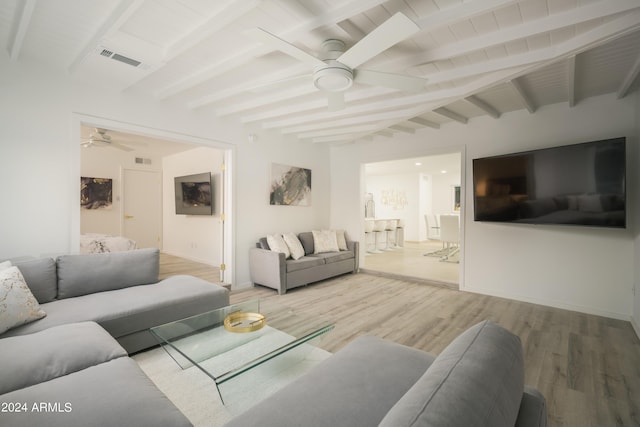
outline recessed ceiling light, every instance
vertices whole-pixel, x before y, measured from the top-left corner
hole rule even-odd
[[[441,170],[442,175],[443,174],[446,174],[448,172],[445,170]]]
[[[417,162],[416,161],[415,166],[420,166],[423,164],[421,162]]]

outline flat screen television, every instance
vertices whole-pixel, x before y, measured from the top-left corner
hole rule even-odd
[[[474,217],[475,221],[539,224],[556,224],[622,228],[626,228],[626,138],[617,138],[556,147],[489,157],[473,159],[473,173]]]
[[[175,185],[175,200],[176,214],[195,215],[212,215],[213,213],[211,172],[207,172],[193,175],[174,177]]]

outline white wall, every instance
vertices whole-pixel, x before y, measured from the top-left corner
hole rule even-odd
[[[332,226],[344,228],[363,237],[361,221],[359,168],[365,163],[459,150],[464,154],[462,221],[463,219],[462,290],[501,296],[614,317],[628,319],[632,311],[632,290],[634,275],[634,241],[632,230],[593,229],[585,227],[535,226],[477,223],[473,221],[472,194],[464,189],[472,186],[472,158],[491,155],[620,136],[626,136],[629,144],[635,146],[638,142],[636,101],[633,96],[618,101],[614,95],[586,99],[573,108],[560,104],[542,108],[533,115],[524,110],[503,115],[498,121],[487,117],[470,120],[469,125],[450,124],[438,130],[425,129],[415,135],[399,136],[393,140],[377,139],[369,143],[333,147],[331,152],[332,170]],[[630,206],[629,222],[636,219]]]
[[[167,253],[207,264],[219,266],[222,262],[221,253],[222,232],[220,216],[221,198],[222,193],[221,180],[223,157],[223,151],[204,147],[197,148],[163,158],[163,243],[162,250]],[[189,215],[177,215],[175,209],[175,192],[174,177],[195,174],[208,172],[212,173],[212,200],[214,211],[213,216]]]
[[[121,193],[122,189],[121,172],[122,168],[152,171],[161,171],[161,158],[146,155],[143,157],[151,159],[151,165],[140,165],[135,163],[135,156],[128,152],[110,148],[95,147],[80,150],[80,173],[82,177],[112,178],[112,193],[113,201],[111,209],[106,210],[102,209],[92,210],[81,209],[80,219],[81,233],[95,233],[117,235],[121,235],[121,212],[122,206]]]

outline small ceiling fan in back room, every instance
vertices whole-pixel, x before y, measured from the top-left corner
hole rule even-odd
[[[309,76],[317,88],[327,95],[329,110],[336,111],[344,108],[344,92],[351,87],[354,82],[367,85],[382,86],[409,92],[421,91],[424,87],[427,79],[406,75],[381,72],[357,68],[362,64],[396,44],[410,37],[420,31],[420,27],[405,15],[398,12],[346,51],[344,42],[336,39],[330,39],[323,42],[323,50],[317,57],[299,48],[271,33],[261,28],[257,28],[249,33],[271,47],[310,65],[314,71]]]
[[[112,135],[107,134],[107,130],[102,128],[95,128],[95,132],[92,132],[88,138],[82,138],[81,146],[85,148],[98,147],[107,147],[119,149],[125,151],[132,151],[135,150],[127,145],[147,145],[141,142],[129,141],[123,141],[124,143],[114,141],[111,136]]]

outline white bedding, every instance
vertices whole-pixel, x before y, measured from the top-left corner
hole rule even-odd
[[[90,233],[81,235],[80,240],[80,253],[86,254],[91,253],[115,252],[132,250],[136,248],[136,241],[120,236],[114,236]]]

